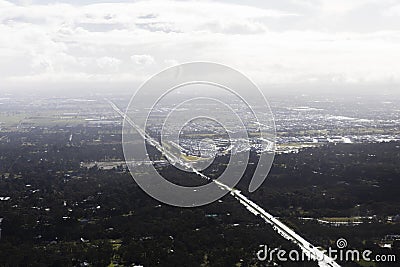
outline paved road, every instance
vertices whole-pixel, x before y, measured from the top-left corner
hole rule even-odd
[[[201,173],[190,165],[178,158],[173,154],[167,151],[155,140],[146,133],[138,126],[124,113],[113,103],[111,101],[107,100],[115,111],[123,118],[134,128],[135,128],[142,137],[143,138],[156,148],[168,158],[170,162],[181,164],[182,166],[191,170],[202,178],[216,183],[222,190],[226,190],[251,212],[255,215],[260,217],[268,224],[272,225],[273,229],[286,239],[291,241],[299,247],[305,255],[312,259],[317,260],[320,267],[341,267],[336,262],[322,251],[313,245],[284,224],[272,215],[242,194],[239,190],[230,187]]]

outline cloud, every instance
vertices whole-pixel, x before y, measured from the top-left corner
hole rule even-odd
[[[116,58],[112,57],[109,57],[105,56],[107,57],[102,57],[97,59],[96,62],[98,67],[103,70],[115,72],[118,71],[120,65],[122,61]]]
[[[141,65],[150,65],[154,63],[155,61],[153,57],[149,55],[134,55],[130,58],[136,63],[134,64]]]
[[[396,5],[394,5],[387,9],[383,12],[383,15],[388,16],[400,17],[400,4]]]
[[[241,21],[233,20],[225,20],[223,21],[219,20],[215,20],[206,23],[198,27],[199,30],[207,30],[211,32],[217,33],[232,34],[243,34],[241,35],[250,34],[257,34],[266,32],[268,28],[264,24],[256,22]]]
[[[106,81],[111,82],[140,82],[164,68],[181,62],[198,61],[214,61],[232,66],[248,75],[258,83],[298,83],[333,82],[340,83],[400,82],[400,32],[393,29],[396,24],[393,17],[398,9],[391,0],[343,1],[311,0],[300,5],[297,0],[286,1],[293,4],[290,11],[277,7],[273,9],[262,6],[249,6],[229,3],[202,1],[141,1],[126,3],[109,3],[77,5],[59,3],[18,5],[0,0],[0,34],[2,38],[0,45],[0,83],[11,88],[32,82],[51,87],[56,83],[80,82],[85,83]],[[364,26],[368,21],[357,22],[358,16],[366,9],[371,10],[376,9],[381,18],[372,31]],[[389,13],[391,17],[389,23],[385,19]]]

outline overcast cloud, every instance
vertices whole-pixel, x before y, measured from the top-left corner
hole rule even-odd
[[[60,85],[70,84],[69,86],[107,84],[110,88],[123,84],[133,84],[140,82],[164,68],[178,63],[194,61],[211,61],[226,64],[242,71],[259,84],[316,84],[321,83],[352,84],[398,84],[400,80],[400,2],[392,0],[343,0],[225,1],[110,1],[106,4],[99,1],[69,1],[64,3],[47,1],[0,1],[0,89],[45,87],[57,89]]]

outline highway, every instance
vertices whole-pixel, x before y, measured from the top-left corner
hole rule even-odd
[[[155,140],[146,133],[112,102],[107,99],[106,100],[117,113],[123,118],[147,141],[167,157],[170,162],[177,163],[199,175],[202,178],[215,183],[223,190],[227,190],[236,199],[252,213],[257,216],[260,216],[266,223],[271,225],[276,232],[286,239],[297,245],[308,258],[318,261],[318,265],[321,267],[341,267],[334,260],[317,247],[314,246],[302,237],[265,210],[242,194],[239,190],[228,186],[201,173],[188,163],[184,162],[173,154],[167,151]]]

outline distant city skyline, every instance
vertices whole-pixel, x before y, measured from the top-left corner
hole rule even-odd
[[[195,61],[210,61],[225,64],[240,70],[260,85],[274,85],[293,88],[297,86],[316,87],[320,86],[357,88],[362,91],[366,89],[379,91],[384,86],[399,92],[400,74],[400,2],[391,0],[341,1],[316,0],[302,1],[295,0],[273,1],[70,1],[0,1],[0,91],[22,91],[76,89],[110,89],[135,87],[149,77],[165,68],[179,63]]]

